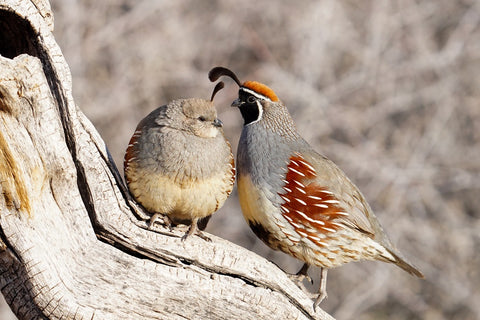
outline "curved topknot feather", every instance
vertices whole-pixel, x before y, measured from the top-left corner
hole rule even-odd
[[[209,72],[208,77],[211,82],[213,82],[217,80],[222,76],[227,76],[231,78],[236,82],[238,86],[241,86],[241,83],[235,73],[229,69],[224,67],[213,67]]]
[[[220,90],[224,88],[224,82],[222,81],[220,81],[215,87],[212,93],[210,100],[211,101],[213,102],[213,100],[215,96]]]

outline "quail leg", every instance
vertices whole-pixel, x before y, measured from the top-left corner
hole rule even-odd
[[[319,293],[314,303],[314,310],[316,310],[316,309],[325,298],[327,298],[326,281],[327,283],[327,273],[328,269],[326,268],[321,268],[320,282]]]
[[[204,235],[202,231],[198,229],[197,225],[198,219],[199,218],[194,218],[188,230],[185,234],[181,239],[183,241],[184,241],[189,237],[194,234],[195,234],[204,240],[208,242],[210,242],[212,241],[208,236]]]
[[[289,274],[289,278],[293,281],[297,283],[297,285],[301,283],[305,279],[312,284],[313,284],[313,280],[312,279],[307,273],[309,266],[307,263],[304,263],[304,264],[299,271],[295,274]]]
[[[154,214],[153,214],[148,223],[148,229],[152,229],[153,226],[155,222],[162,220],[166,227],[167,226],[171,230],[172,222],[169,217],[161,213],[156,213]]]

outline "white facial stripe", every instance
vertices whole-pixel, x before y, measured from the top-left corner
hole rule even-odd
[[[262,99],[266,100],[271,101],[271,99],[254,91],[244,87],[240,87],[240,91],[241,90],[250,94],[260,99]]]
[[[258,118],[254,121],[251,122],[246,125],[249,125],[255,123],[261,120],[263,115],[263,108],[259,100],[256,101],[258,107],[259,115],[258,113]]]

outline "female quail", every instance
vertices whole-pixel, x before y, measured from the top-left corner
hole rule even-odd
[[[191,225],[182,240],[197,231],[197,222],[201,219],[208,221],[209,217],[222,206],[232,190],[235,178],[234,160],[229,142],[225,139],[222,128],[222,123],[218,118],[213,102],[214,94],[224,86],[221,82],[215,88],[210,101],[196,98],[175,100],[154,110],[139,123],[127,148],[124,161],[124,171],[128,189],[138,203],[153,215],[150,221],[150,225],[163,213],[175,224],[181,223]],[[199,230],[199,235],[205,238]]]

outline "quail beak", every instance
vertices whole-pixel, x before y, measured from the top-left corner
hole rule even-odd
[[[238,99],[234,100],[231,105],[233,107],[240,107],[243,103],[240,99],[239,97]]]
[[[223,126],[223,122],[219,119],[217,118],[211,123],[216,127],[221,127]]]

